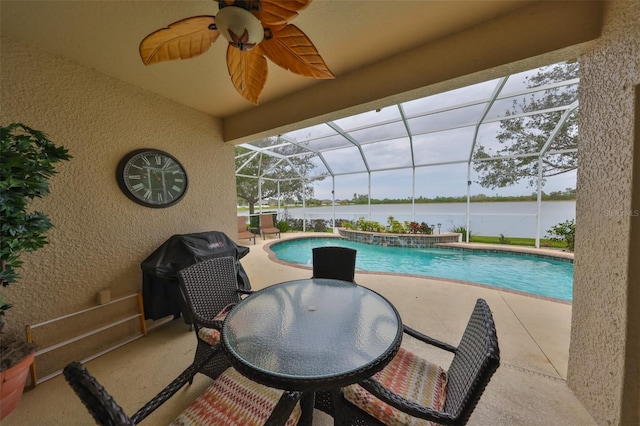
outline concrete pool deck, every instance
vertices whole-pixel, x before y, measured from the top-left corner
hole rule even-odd
[[[493,312],[501,351],[501,364],[485,391],[468,424],[473,425],[553,425],[572,426],[595,425],[594,421],[567,386],[566,382],[571,320],[571,305],[504,291],[454,282],[408,276],[356,273],[356,282],[382,294],[396,306],[405,324],[446,342],[457,344],[477,298],[485,298]],[[130,415],[157,393],[193,360],[196,339],[182,320],[160,323],[147,336],[87,363],[87,367],[123,407]],[[62,377],[58,376],[32,389],[27,389],[18,408],[3,420],[3,426],[24,425],[90,424],[91,417]],[[238,242],[251,248],[250,253],[241,261],[255,290],[278,282],[309,277],[312,271],[308,269],[271,261],[264,246],[278,240],[271,236],[266,240],[257,238],[257,244],[244,240]],[[209,383],[211,379],[197,374],[193,384],[184,388],[141,424],[167,424],[194,399]],[[402,345],[447,368],[451,357],[442,351],[426,347],[405,336]],[[316,411],[314,426],[332,425],[330,417]],[[286,239],[315,234],[285,233],[281,239]]]

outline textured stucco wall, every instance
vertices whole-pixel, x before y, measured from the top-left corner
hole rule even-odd
[[[618,1],[608,4],[603,36],[589,52],[580,58],[581,83],[580,92],[580,118],[578,192],[576,220],[577,225],[572,330],[568,377],[568,384],[598,423],[604,425],[637,424],[638,394],[623,393],[624,380],[638,382],[637,370],[633,378],[628,370],[625,378],[625,365],[640,354],[625,341],[629,319],[628,312],[640,309],[640,305],[637,300],[628,299],[628,288],[639,285],[637,276],[630,275],[629,265],[639,261],[631,258],[632,248],[637,248],[640,241],[630,239],[630,228],[639,226],[640,217],[631,205],[632,194],[637,195],[640,188],[633,188],[632,181],[634,147],[639,150],[638,141],[634,142],[635,115],[634,110],[635,88],[640,82],[640,1]],[[636,411],[634,423],[626,423],[634,416],[629,416],[631,411]],[[622,413],[623,401],[626,411]]]
[[[55,227],[49,234],[50,245],[39,251],[25,255],[21,281],[1,290],[14,305],[8,316],[10,323],[17,328],[67,314],[96,304],[96,294],[100,289],[109,288],[114,298],[141,290],[140,262],[171,235],[220,229],[235,238],[236,232],[234,146],[222,142],[221,123],[211,117],[64,59],[3,37],[1,41],[1,104],[0,121],[3,125],[17,121],[46,132],[54,142],[66,146],[74,158],[58,166],[59,173],[51,181],[51,195],[33,203],[33,207],[48,213]],[[161,149],[177,157],[188,171],[189,187],[186,197],[177,205],[164,209],[145,208],[132,202],[122,194],[115,180],[117,162],[129,151],[145,147]]]

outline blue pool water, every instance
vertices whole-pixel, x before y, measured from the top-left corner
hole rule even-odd
[[[356,266],[358,270],[420,275],[445,278],[483,284],[563,300],[571,300],[573,283],[573,262],[523,255],[466,251],[433,248],[419,249],[378,246],[348,241],[337,238],[305,238],[279,242],[270,246],[277,258],[287,262],[312,266],[312,248],[323,246],[339,246],[358,249]]]

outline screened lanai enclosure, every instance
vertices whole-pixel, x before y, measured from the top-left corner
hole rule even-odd
[[[256,213],[267,211],[277,212],[279,220],[299,219],[304,230],[320,219],[332,226],[361,218],[386,223],[389,215],[400,221],[412,221],[428,224],[435,233],[464,228],[477,235],[536,237],[536,247],[552,225],[575,218],[575,188],[577,164],[577,123],[579,72],[577,62],[555,64],[351,116],[239,145],[236,149],[236,170],[239,204],[249,204]]]

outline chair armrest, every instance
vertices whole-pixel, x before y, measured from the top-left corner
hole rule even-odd
[[[210,328],[214,328],[218,330],[222,330],[223,322],[225,321],[221,320],[205,319],[206,318],[197,317],[199,318],[194,318],[194,324],[196,327],[196,335],[198,329],[203,327]]]
[[[285,391],[269,417],[265,423],[265,426],[284,426],[288,420],[296,405],[301,398],[302,394],[301,392],[289,391]]]
[[[372,378],[368,378],[358,383],[362,387],[380,400],[412,416],[432,421],[443,424],[453,424],[454,418],[449,414],[426,407],[406,399],[401,396],[396,394],[383,386],[379,382]]]
[[[192,380],[195,375],[201,368],[205,364],[222,349],[220,344],[218,344],[209,352],[207,356],[193,363],[168,385],[141,408],[130,418],[135,424],[139,423],[164,403],[188,382]]]
[[[451,345],[430,337],[409,327],[405,325],[403,327],[405,333],[415,338],[424,342],[440,348],[447,351],[454,353],[457,351],[457,348]]]
[[[251,295],[255,293],[255,291],[254,290],[250,290],[238,289],[237,292],[240,296],[241,300],[244,300],[246,297]]]

